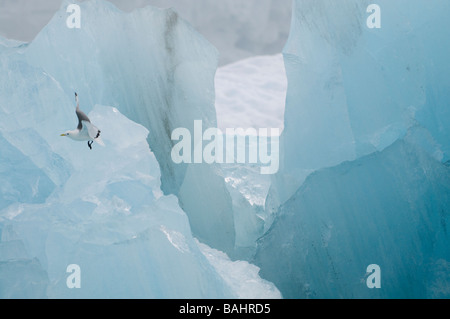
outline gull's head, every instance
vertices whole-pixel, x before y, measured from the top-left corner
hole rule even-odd
[[[79,132],[80,134],[79,130],[74,130],[70,131],[67,131],[64,133],[59,136],[65,137],[68,137],[75,140],[79,140]]]
[[[65,137],[74,138],[78,135],[79,131],[78,130],[75,130],[71,131],[67,131],[64,133],[59,136],[61,136]]]

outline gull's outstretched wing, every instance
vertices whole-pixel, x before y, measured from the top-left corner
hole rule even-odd
[[[80,110],[79,106],[79,102],[77,93],[75,93],[75,97],[77,105],[76,108],[76,114],[78,118],[79,122],[77,128],[78,130],[82,130],[82,121],[85,121],[90,123],[90,121],[88,117],[85,113]]]
[[[76,112],[79,122],[77,128],[79,130],[81,130],[83,126],[82,121],[90,123],[90,121],[86,114],[83,112],[78,108],[77,107]]]

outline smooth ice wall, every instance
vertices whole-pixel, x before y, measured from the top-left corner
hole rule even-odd
[[[446,16],[450,5],[445,1],[376,1],[381,9],[381,28],[368,28],[367,21],[371,14],[367,10],[371,1],[319,1],[299,0],[294,2],[294,10],[291,33],[284,50],[285,63],[289,84],[285,114],[285,130],[281,140],[282,153],[280,173],[276,178],[280,181],[272,194],[275,201],[283,202],[288,199],[308,175],[313,171],[382,150],[404,136],[410,127],[417,125],[427,128],[440,151],[433,155],[443,163],[449,160],[449,126],[450,112],[448,107],[450,82],[446,75],[450,72],[448,39],[450,33]]]

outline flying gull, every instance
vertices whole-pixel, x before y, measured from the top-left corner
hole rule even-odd
[[[95,141],[103,146],[102,140],[101,142],[100,135],[101,131],[97,127],[92,124],[90,120],[85,113],[80,110],[79,105],[79,101],[77,93],[75,93],[75,99],[77,104],[76,107],[76,114],[78,118],[78,124],[77,129],[61,134],[61,136],[66,136],[76,141],[88,141],[88,146],[92,151],[92,145],[94,141]]]

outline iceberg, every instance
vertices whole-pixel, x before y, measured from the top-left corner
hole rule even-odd
[[[310,173],[321,168],[329,167],[382,150],[404,136],[410,127],[417,125],[425,127],[442,150],[442,162],[448,161],[449,111],[444,105],[449,101],[448,93],[449,81],[446,75],[450,71],[447,56],[450,50],[445,39],[449,36],[447,13],[450,5],[444,1],[435,1],[431,4],[421,1],[378,1],[381,11],[381,28],[369,28],[367,24],[369,1],[343,1],[334,3],[304,0],[295,2],[291,33],[284,50],[286,69],[289,82],[285,114],[285,133],[281,143],[285,156],[281,160],[278,188],[280,203],[286,201]]]
[[[178,127],[192,129],[195,120],[201,120],[209,127],[217,126],[214,105],[214,76],[217,65],[217,50],[172,10],[164,10],[148,7],[125,14],[106,1],[87,1],[79,4],[82,16],[81,29],[66,26],[68,1],[63,1],[61,9],[31,44],[0,39],[0,174],[2,181],[0,192],[0,297],[6,298],[280,298],[281,294],[274,285],[258,277],[259,268],[248,263],[229,259],[235,249],[236,233],[232,199],[219,165],[175,165],[169,155],[172,147],[171,132]],[[76,125],[74,91],[79,95],[81,108],[101,131],[105,147],[95,143],[90,151],[86,144],[63,138],[60,134]]]
[[[171,139],[172,130],[181,127],[193,131],[195,120],[202,120],[205,127],[217,127],[214,103],[214,77],[217,66],[217,51],[205,38],[200,35],[173,10],[147,7],[128,13],[123,12],[107,1],[89,1],[80,4],[81,27],[72,29],[65,26],[69,15],[66,10],[71,1],[63,1],[60,11],[28,46],[21,56],[27,64],[37,67],[56,79],[67,96],[72,96],[75,90],[86,105],[109,105],[117,107],[119,111],[133,121],[144,126],[150,131],[148,142],[157,159],[161,169],[162,188],[165,194],[172,194],[177,196],[183,209],[189,216],[193,232],[200,241],[231,254],[235,244],[235,233],[231,200],[222,179],[218,177],[212,165],[196,165],[195,176],[204,176],[204,180],[211,180],[211,188],[207,189],[195,181],[187,164],[175,164],[170,156],[174,143]],[[214,192],[217,201],[191,200],[194,193],[196,198],[211,198],[209,191]],[[206,228],[199,217],[211,219]]]
[[[0,298],[448,298],[450,294],[450,259],[448,225],[450,221],[449,88],[448,1],[378,1],[378,7],[367,1],[295,0],[290,35],[282,56],[264,56],[244,60],[218,69],[218,51],[174,10],[148,7],[126,13],[105,0],[81,1],[81,28],[67,26],[67,8],[72,2],[64,0],[60,10],[30,44],[0,38],[0,269]],[[248,126],[282,128],[279,172],[272,176],[261,174],[261,163],[175,163],[170,154],[176,144],[171,135],[178,127],[194,133],[190,145],[195,145],[195,123],[202,123],[202,129]],[[76,125],[73,92],[79,93],[81,107],[101,131],[105,146],[94,144],[94,150],[59,135]],[[270,17],[261,23],[254,20],[236,46],[252,52],[259,47],[244,37],[261,33],[277,17]],[[255,146],[262,139],[250,138],[246,145],[236,144],[235,159]],[[274,1],[261,1],[261,10],[274,7]],[[223,2],[224,12],[239,10]],[[266,139],[265,151],[278,144]],[[243,6],[251,12],[255,5]],[[287,82],[281,64],[285,63]]]
[[[2,267],[0,272],[1,294],[3,298],[192,298],[220,298],[234,295],[201,252],[191,233],[188,218],[179,206],[176,197],[163,195],[160,188],[159,166],[146,141],[148,130],[126,118],[115,108],[97,105],[88,116],[101,128],[107,148],[96,145],[95,153],[89,153],[85,143],[76,143],[62,138],[46,148],[61,154],[65,162],[70,164],[70,176],[63,184],[37,182],[50,193],[45,200],[41,200],[37,189],[31,200],[16,198],[16,202],[2,210],[0,228],[1,237],[0,254]],[[81,289],[68,289],[66,267],[73,264],[79,265],[81,272]],[[30,166],[16,173],[38,177],[46,174],[32,163],[23,161]]]
[[[261,268],[261,276],[275,284],[285,298],[436,298],[449,297],[449,282],[439,265],[450,260],[448,224],[450,220],[450,169],[407,141],[400,140],[382,151],[311,174],[297,191],[280,209],[279,214],[271,228],[259,242],[256,264]],[[374,263],[381,268],[381,289],[368,289],[366,268]],[[448,287],[442,291],[439,286]]]
[[[370,2],[355,0],[335,1],[295,0],[290,38],[283,51],[288,81],[284,131],[281,137],[280,172],[274,177],[266,202],[266,215],[273,216],[272,228],[259,240],[255,262],[261,269],[262,276],[275,284],[286,298],[448,298],[450,282],[445,274],[450,257],[448,227],[450,207],[449,144],[450,115],[448,106],[450,82],[448,76],[450,69],[449,20],[450,4],[445,1],[378,1],[379,16],[375,16]],[[381,270],[381,289],[371,289],[372,274],[366,270],[376,264]]]

